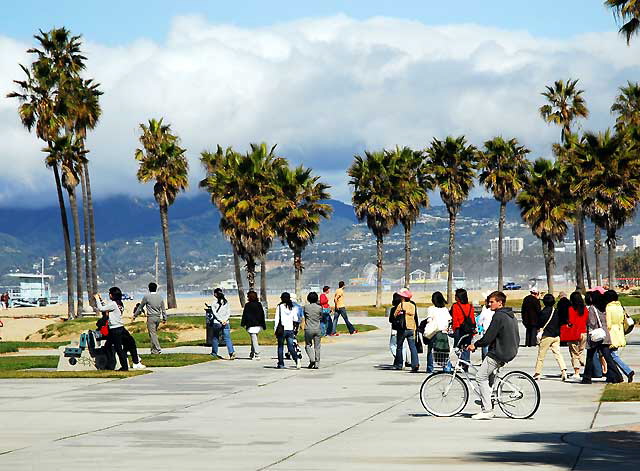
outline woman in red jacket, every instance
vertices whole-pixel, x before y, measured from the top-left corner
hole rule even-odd
[[[467,290],[460,288],[455,290],[455,304],[451,307],[452,325],[455,345],[458,345],[460,338],[466,335],[462,342],[463,345],[468,345],[472,342],[473,336],[476,330],[475,319],[475,312],[473,307],[468,301]],[[464,348],[461,358],[470,363],[470,352]],[[467,370],[466,364],[463,368]]]
[[[560,326],[560,338],[561,342],[567,342],[575,375],[577,378],[580,372],[580,368],[585,365],[582,357],[586,344],[588,312],[580,292],[576,291],[570,295],[570,299],[571,305],[568,311],[568,324]]]

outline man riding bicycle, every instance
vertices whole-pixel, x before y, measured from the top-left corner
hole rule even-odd
[[[490,419],[494,417],[493,406],[491,398],[492,390],[490,382],[496,370],[515,358],[517,354],[520,340],[517,322],[512,310],[505,308],[506,296],[502,291],[493,291],[489,297],[489,308],[495,312],[490,324],[483,337],[468,346],[467,350],[473,352],[477,348],[488,346],[489,350],[476,375],[476,379],[481,393],[482,412],[473,415],[471,419]]]

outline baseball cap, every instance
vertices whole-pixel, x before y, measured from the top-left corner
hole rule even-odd
[[[395,293],[401,296],[409,299],[412,297],[412,293],[409,289],[405,288],[403,288],[399,290]]]
[[[534,294],[538,294],[541,292],[536,288],[531,288],[530,291],[530,293]]]
[[[593,292],[595,292],[594,291],[599,293],[600,294],[604,294],[606,290],[605,289],[605,288],[601,286],[597,286],[587,290]]]

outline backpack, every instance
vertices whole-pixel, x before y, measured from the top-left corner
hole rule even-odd
[[[466,315],[463,311],[463,321],[459,327],[460,336],[470,334],[474,334],[476,327],[472,316],[473,314],[473,307],[474,306],[470,305],[470,310]],[[460,309],[462,310],[461,304]]]

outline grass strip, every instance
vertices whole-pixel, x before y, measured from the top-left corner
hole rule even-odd
[[[640,383],[619,383],[617,384],[607,384],[600,400],[602,402],[640,402]]]
[[[171,353],[155,355],[141,355],[141,359],[144,365],[148,367],[179,367],[202,363],[215,360],[210,354]]]
[[[10,370],[8,371],[0,371],[0,379],[49,379],[78,378],[88,378],[121,379],[151,373],[151,370],[141,370],[119,371],[106,370],[84,371],[67,371],[63,372],[51,371],[38,371]]]

